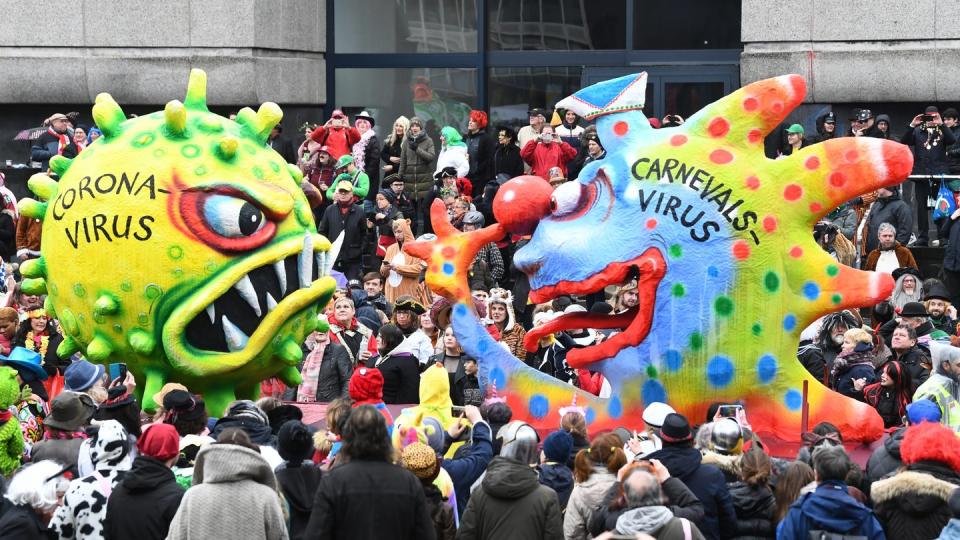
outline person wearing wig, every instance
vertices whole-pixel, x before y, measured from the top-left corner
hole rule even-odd
[[[921,302],[923,299],[923,287],[919,276],[919,272],[910,267],[907,267],[898,269],[893,272],[893,276],[896,281],[893,292],[891,296],[891,303],[895,311],[899,313],[908,302]]]
[[[862,321],[855,313],[849,310],[834,312],[823,317],[815,343],[822,353],[824,364],[824,373],[817,377],[827,385],[829,381],[829,375],[832,371],[835,358],[840,352],[846,330],[861,327]]]
[[[469,162],[467,152],[467,145],[463,141],[461,136],[457,130],[450,126],[444,126],[441,130],[440,140],[441,144],[441,148],[437,155],[436,166],[434,173],[435,178],[438,173],[449,167],[453,167],[456,171],[456,177],[465,177],[469,171]]]
[[[903,425],[903,419],[906,415],[906,409],[912,398],[912,384],[910,374],[899,361],[893,360],[881,365],[879,382],[869,385],[855,384],[855,387],[861,386],[865,401],[877,410],[884,422],[884,429],[899,427]]]
[[[69,487],[70,477],[58,462],[51,460],[42,460],[22,467],[12,478],[4,496],[9,506],[0,518],[0,538],[16,540],[38,540],[48,538],[47,525],[60,504],[60,500]]]
[[[469,169],[466,175],[472,183],[473,192],[465,195],[470,195],[475,199],[479,198],[483,193],[485,186],[493,176],[492,161],[495,145],[494,140],[487,132],[488,118],[486,112],[479,110],[471,110],[469,119],[467,132],[465,139],[469,161]]]

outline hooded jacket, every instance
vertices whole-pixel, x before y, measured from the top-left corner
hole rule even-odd
[[[823,142],[830,139],[837,138],[836,123],[835,126],[834,132],[830,133],[826,133],[824,126],[825,121],[830,112],[826,112],[818,116],[815,123],[817,134],[813,139],[810,144]]]
[[[871,136],[878,138],[887,139],[892,139],[892,124],[889,115],[885,114],[877,114],[874,125],[875,131]],[[888,127],[886,133],[885,133],[879,129],[879,123],[883,121],[887,122]]]
[[[639,533],[644,533],[652,536],[658,540],[702,540],[704,537],[697,527],[687,520],[675,517],[669,509],[663,506],[648,506],[631,509],[627,511],[618,518],[616,525],[616,532],[620,534],[635,535]],[[690,532],[685,532],[685,528]]]
[[[548,462],[540,465],[539,470],[540,471],[539,480],[541,484],[551,488],[557,493],[559,503],[562,512],[566,508],[570,495],[574,486],[574,479],[571,470],[563,463]]]
[[[448,125],[441,129],[441,134],[445,141],[445,145],[442,146],[436,160],[436,165],[433,175],[435,175],[447,167],[453,167],[457,172],[457,177],[465,177],[470,169],[469,161],[467,153],[467,146],[463,141],[461,135],[453,128]],[[472,195],[472,193],[467,193],[464,195]]]
[[[432,192],[435,167],[436,153],[434,141],[421,129],[420,133],[415,136],[408,130],[403,142],[399,172],[405,183],[405,191],[409,193],[414,200],[418,201],[427,197]]]
[[[506,296],[498,296],[490,295],[486,301],[486,311],[489,317],[490,312],[490,308],[493,303],[505,304],[507,316],[503,330],[499,330],[496,324],[492,322],[492,317],[489,321],[488,331],[494,339],[505,344],[516,358],[525,358],[526,354],[523,344],[523,340],[526,332],[521,325],[516,323],[512,295],[508,293]]]
[[[670,477],[661,484],[661,489],[669,509],[674,517],[687,519],[696,524],[702,523],[704,516],[704,505],[686,486],[682,481],[674,477]],[[594,536],[598,536],[604,532],[616,528],[618,518],[628,509],[624,508],[617,508],[614,504],[620,496],[620,483],[611,486],[606,495],[603,503],[593,510],[589,526],[590,533]]]
[[[605,466],[594,464],[592,474],[585,480],[575,485],[572,491],[565,511],[563,524],[564,538],[568,540],[575,539],[586,539],[588,535],[588,527],[593,510],[601,505],[608,490],[617,481],[616,475],[608,471]]]
[[[480,486],[472,495],[461,520],[458,538],[465,540],[483,539],[511,540],[556,539],[563,538],[561,513],[556,493],[550,488],[540,484],[536,470],[525,464],[506,458],[497,456],[491,461]]]
[[[889,223],[896,228],[896,241],[906,245],[910,239],[913,225],[913,215],[909,205],[901,199],[899,192],[894,192],[890,197],[877,199],[870,207],[866,231],[866,250],[868,254],[879,246],[878,232],[881,223]]]
[[[102,423],[90,447],[91,461],[95,470],[94,474],[71,481],[63,499],[63,504],[56,510],[49,527],[63,539],[81,538],[92,540],[104,538],[104,520],[106,516],[108,498],[126,470],[130,468],[130,462],[127,458],[130,448],[127,432],[117,420],[109,420]]]
[[[397,238],[398,242],[387,247],[383,261],[379,270],[384,279],[384,294],[388,302],[393,305],[400,296],[408,295],[416,298],[420,297],[418,287],[420,275],[423,269],[423,260],[402,251],[402,246],[415,240],[413,233],[407,220],[401,220],[396,223],[400,226],[402,233],[401,237]],[[392,267],[385,266],[392,263]]]
[[[818,530],[840,534],[865,536],[870,540],[885,540],[883,529],[871,510],[855,500],[847,492],[847,486],[841,482],[827,481],[819,484],[814,492],[804,494],[793,505],[777,529],[777,539],[807,539],[810,531]]]
[[[672,476],[680,479],[697,497],[703,503],[705,516],[702,522],[697,524],[706,539],[732,538],[736,529],[736,513],[722,472],[714,466],[702,464],[701,452],[694,447],[668,446],[649,455],[647,459],[658,459],[666,467]]]
[[[769,486],[755,487],[741,481],[727,484],[736,514],[736,540],[759,540],[770,538],[775,528],[774,520],[776,505],[773,493]]]
[[[154,458],[141,455],[134,460],[133,465],[114,490],[108,501],[105,525],[105,538],[112,540],[135,538],[139,540],[163,540],[167,535],[169,527],[179,507],[185,491],[177,482],[173,471],[163,463]]]
[[[198,456],[193,478],[194,484],[182,499],[180,507],[170,526],[167,540],[189,540],[199,538],[214,538],[284,540],[289,538],[280,502],[275,475],[266,460],[253,450],[233,444],[213,444],[205,446]]]
[[[275,476],[285,500],[289,507],[290,521],[289,531],[291,540],[301,540],[306,538],[306,530],[311,514],[315,496],[322,477],[322,471],[311,462],[306,461],[300,464],[285,462],[275,470]]]
[[[383,375],[384,382],[383,389],[383,401],[387,404],[412,404],[419,403],[419,362],[415,354],[414,344],[412,340],[406,339],[394,349],[384,356],[371,358],[368,367],[374,367],[380,370]]]
[[[934,462],[921,462],[907,466],[907,470],[891,477],[877,482],[871,488],[871,495],[877,517],[881,523],[888,538],[908,540],[913,539],[924,540],[936,537],[953,516],[948,503],[952,493],[960,486],[960,476],[942,464]]]

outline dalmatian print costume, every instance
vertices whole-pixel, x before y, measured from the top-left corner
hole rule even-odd
[[[126,458],[130,450],[127,430],[116,420],[109,420],[101,424],[98,432],[91,444],[91,459],[96,470],[93,474],[71,481],[68,489],[65,494],[63,505],[58,508],[50,524],[50,528],[62,539],[103,540],[103,525],[107,507],[107,501],[111,491],[130,467],[130,462]]]

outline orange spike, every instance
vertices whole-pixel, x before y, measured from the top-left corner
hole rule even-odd
[[[802,77],[794,74],[759,81],[746,86],[696,113],[686,123],[692,127],[719,138],[723,138],[738,145],[762,145],[764,137],[780,124],[792,110],[802,102],[806,92],[806,83]]]

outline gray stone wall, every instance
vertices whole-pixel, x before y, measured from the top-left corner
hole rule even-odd
[[[808,83],[807,101],[815,103],[926,102],[947,102],[960,100],[960,18],[960,2],[952,0],[742,0],[742,37],[744,49],[741,59],[741,84],[787,73],[797,73],[805,77]]]

